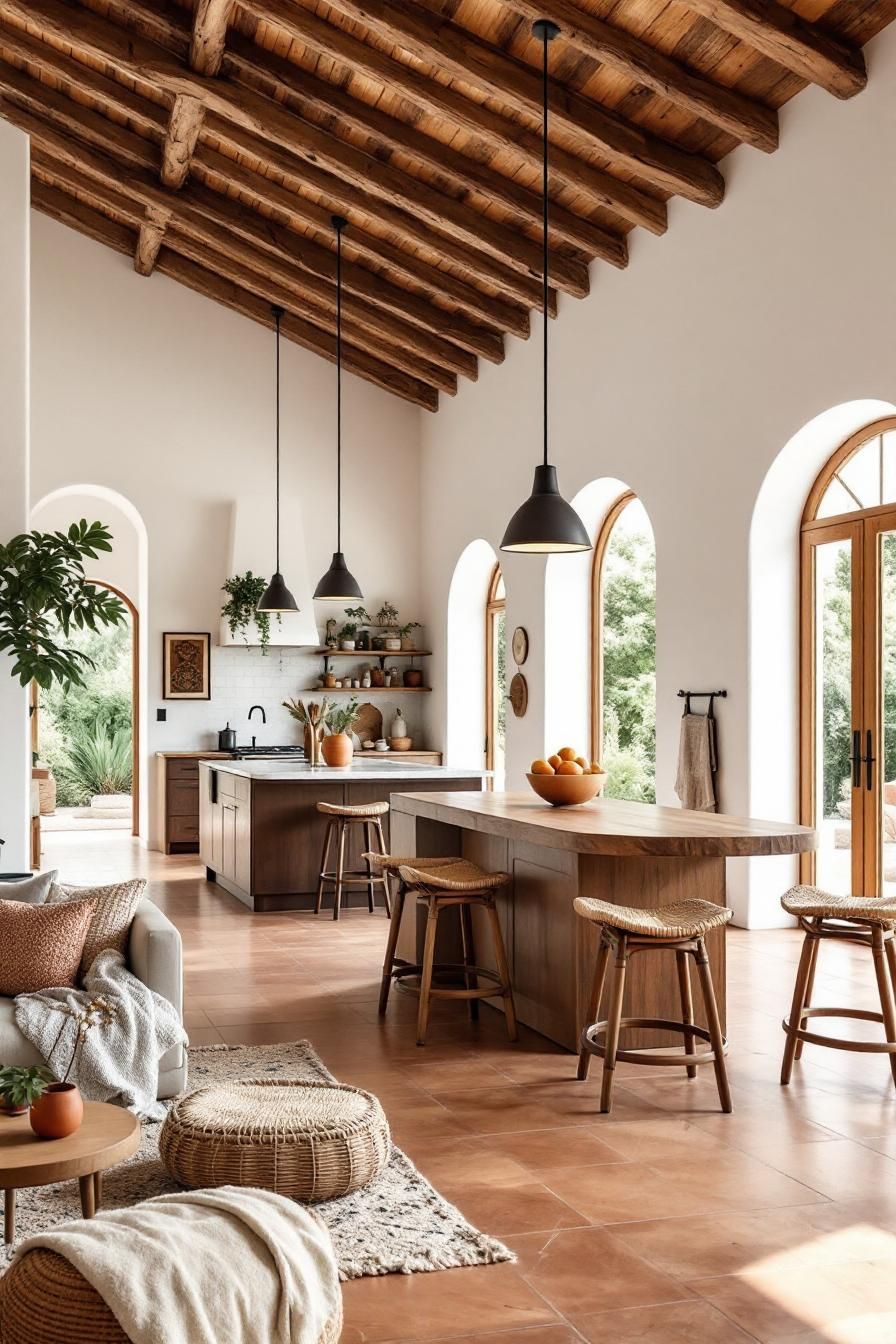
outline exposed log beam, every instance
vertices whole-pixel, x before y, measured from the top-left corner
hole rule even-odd
[[[560,26],[563,40],[584,54],[634,80],[683,110],[717,127],[741,141],[767,152],[775,151],[779,143],[777,112],[687,68],[647,43],[589,13],[567,0],[508,0],[510,8],[529,19],[549,18]]]
[[[468,245],[483,247],[525,275],[539,275],[541,263],[540,247],[451,198],[325,132],[254,90],[220,80],[206,80],[185,69],[180,61],[157,43],[145,41],[61,0],[0,0],[0,13],[34,24],[47,34],[111,66],[127,78],[148,81],[175,96],[181,94],[201,99],[206,109],[339,174],[361,189],[372,191],[386,203],[400,201],[421,219]],[[587,294],[589,286],[587,267],[555,252],[551,264],[554,283],[579,298]]]
[[[527,115],[540,115],[542,97],[541,80],[536,70],[513,59],[467,31],[410,0],[329,0],[331,7],[357,21],[378,36]],[[554,84],[551,95],[551,109],[554,122],[585,148],[599,151],[614,163],[656,187],[708,206],[717,206],[724,196],[724,179],[716,167],[703,158],[680,149],[570,89]]]
[[[867,75],[864,58],[861,52],[803,19],[798,14],[773,0],[686,0],[688,7],[783,67],[840,98],[850,98],[866,87]]]
[[[257,18],[274,23],[316,52],[328,56],[402,94],[415,106],[452,122],[497,152],[512,152],[531,166],[540,168],[542,149],[540,136],[481,105],[476,105],[451,88],[422,77],[419,72],[313,15],[281,0],[242,0],[242,7]],[[665,203],[629,183],[600,170],[558,146],[551,147],[552,178],[631,223],[642,226],[656,234],[663,234],[668,223]],[[248,75],[246,45],[236,38],[225,56],[225,64],[239,79]]]
[[[173,103],[162,150],[161,181],[172,189],[180,189],[187,179],[205,113],[203,104],[197,99],[184,96],[176,96]]]
[[[284,186],[199,143],[195,164],[200,177],[204,167],[223,182],[233,184],[252,199],[330,237],[332,211],[339,208],[355,220],[358,212],[380,218],[377,200],[346,186],[324,171],[218,118],[211,126],[216,136],[236,150],[246,151],[284,179]],[[507,331],[526,339],[529,333],[529,312],[523,305],[490,294],[413,254],[357,228],[352,230],[349,246],[376,264],[383,264],[426,286],[429,292],[454,301],[464,312],[493,329]],[[0,26],[0,48],[127,117],[138,128],[161,140],[165,132],[164,109],[127,86],[98,72],[19,29]],[[58,122],[102,148],[118,128],[88,109],[76,108],[57,91],[41,88],[42,102],[51,116],[60,108],[71,115]],[[450,241],[433,235],[410,216],[395,209],[388,220],[398,233],[456,261]],[[34,89],[32,80],[11,67],[5,72],[8,86],[25,94]],[[320,207],[299,193],[303,184],[319,190],[331,208]],[[468,346],[491,360],[497,358],[486,341]]]
[[[164,247],[155,266],[159,272],[230,309],[267,327],[272,327],[270,307],[249,289],[243,289],[214,272],[186,260]],[[134,241],[131,230],[115,222],[96,209],[58,189],[36,180],[32,184],[32,205],[38,210],[91,238],[126,255],[133,251]],[[438,408],[438,391],[419,380],[409,377],[344,341],[343,360],[345,368],[385,390],[432,411]],[[335,341],[325,332],[287,312],[280,329],[286,338],[331,362],[335,362]]]
[[[147,276],[151,275],[158,257],[170,218],[170,212],[154,207],[149,207],[145,212],[145,217],[140,226],[135,252],[134,261],[135,269],[140,275]]]
[[[196,0],[189,54],[190,65],[196,72],[209,76],[215,76],[219,73],[225,48],[227,29],[233,9],[233,0]]]

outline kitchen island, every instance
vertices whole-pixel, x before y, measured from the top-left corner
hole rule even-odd
[[[293,760],[204,760],[199,762],[199,849],[208,877],[257,912],[312,909],[319,873],[326,818],[317,812],[317,802],[347,805],[391,800],[392,794],[409,790],[481,790],[488,773],[400,761],[394,753],[386,760],[365,759],[340,769]],[[359,826],[347,847],[347,868],[360,868],[364,832]],[[366,897],[356,892],[345,897],[345,905],[366,903]],[[382,818],[388,845],[390,817]]]
[[[816,832],[806,827],[603,799],[581,807],[552,808],[529,793],[417,792],[392,799],[392,846],[406,855],[459,854],[489,870],[510,872],[513,882],[498,894],[498,907],[511,970],[518,1020],[569,1049],[577,1049],[594,972],[599,927],[574,914],[574,897],[591,896],[629,907],[652,908],[694,897],[726,905],[726,858],[794,854],[816,848]],[[673,955],[632,958],[623,1009],[623,1015],[680,1020],[679,988]],[[423,927],[415,904],[407,901],[396,953],[403,961],[421,961]],[[717,928],[706,939],[723,1027],[725,1016],[725,930]],[[460,962],[459,936],[446,916],[439,926],[438,961]],[[628,1033],[631,1047],[681,1045],[680,1036],[640,1030]],[[479,963],[491,968],[487,930],[475,928]]]

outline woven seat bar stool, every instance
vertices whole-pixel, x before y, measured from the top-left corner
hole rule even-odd
[[[512,880],[507,872],[490,873],[465,860],[454,858],[401,858],[383,855],[377,862],[385,875],[397,873],[397,885],[393,894],[391,922],[382,976],[379,1009],[381,1017],[386,1011],[392,981],[405,991],[418,995],[417,1046],[425,1046],[431,999],[467,1000],[471,1020],[477,1021],[479,1000],[502,997],[509,1040],[517,1040],[517,1025],[508,963],[494,893]],[[409,894],[428,910],[422,963],[406,963],[395,957],[405,901]],[[435,949],[438,921],[442,911],[455,906],[459,911],[463,958],[461,964],[435,963]],[[497,972],[476,965],[471,910],[476,905],[486,910],[492,935]]]
[[[893,938],[896,921],[896,899],[835,896],[812,886],[796,886],[780,898],[783,909],[796,917],[805,934],[794,990],[790,1016],[781,1023],[787,1037],[781,1071],[781,1085],[789,1084],[794,1061],[800,1059],[804,1043],[855,1052],[887,1054],[893,1079],[896,1084],[896,1007],[893,1000],[896,983],[896,945]],[[864,945],[871,950],[881,1008],[881,1012],[852,1008],[811,1006],[820,942],[825,939]],[[885,1041],[857,1041],[820,1034],[806,1029],[806,1020],[815,1017],[832,1017],[867,1020],[884,1026]]]
[[[704,937],[709,930],[729,923],[733,911],[703,900],[690,900],[651,910],[617,906],[595,898],[579,897],[573,904],[578,915],[602,926],[586,1027],[582,1031],[577,1076],[579,1080],[587,1079],[591,1054],[604,1058],[599,1111],[607,1115],[611,1111],[613,1079],[618,1061],[640,1065],[686,1068],[688,1078],[696,1077],[697,1065],[713,1064],[722,1111],[733,1110],[724,1057],[728,1049],[722,1031]],[[682,1021],[621,1016],[628,960],[634,954],[666,950],[675,951],[682,1013]],[[684,1038],[684,1053],[657,1053],[646,1049],[619,1049],[620,1032],[638,1027],[680,1033]],[[692,956],[697,966],[708,1026],[695,1025],[688,959]],[[597,1020],[611,953],[616,955],[607,1019]],[[708,1042],[710,1049],[696,1050],[697,1039]]]
[[[368,853],[385,854],[386,848],[381,818],[389,812],[389,803],[383,802],[354,805],[342,805],[318,802],[317,811],[328,818],[323,846],[314,913],[320,914],[326,888],[333,890],[333,920],[339,920],[344,888],[348,886],[367,886],[369,913],[375,912],[375,888],[382,888],[387,918],[391,912],[388,880],[385,873],[376,873]],[[350,828],[355,825],[364,826],[366,870],[347,869],[345,865],[345,847]],[[331,845],[335,837],[336,845],[336,868],[328,869]]]

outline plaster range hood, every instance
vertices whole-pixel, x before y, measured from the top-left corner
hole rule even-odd
[[[270,646],[318,647],[320,638],[315,618],[313,597],[305,551],[305,530],[300,503],[297,498],[284,493],[281,497],[281,569],[298,604],[299,611],[270,616]],[[232,503],[226,577],[251,571],[267,580],[272,569],[274,527],[270,494],[250,493]],[[232,636],[226,622],[221,619],[219,643],[224,646],[245,645],[242,636]],[[248,635],[250,645],[259,645],[257,631],[251,626]]]

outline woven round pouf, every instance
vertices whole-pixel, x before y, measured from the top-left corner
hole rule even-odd
[[[367,1092],[338,1084],[255,1080],[206,1086],[186,1096],[171,1109],[162,1129],[159,1143],[161,1158],[172,1177],[192,1189],[231,1185],[265,1188],[307,1204],[344,1196],[370,1183],[383,1171],[390,1157],[391,1141],[387,1120],[378,1100]]]

